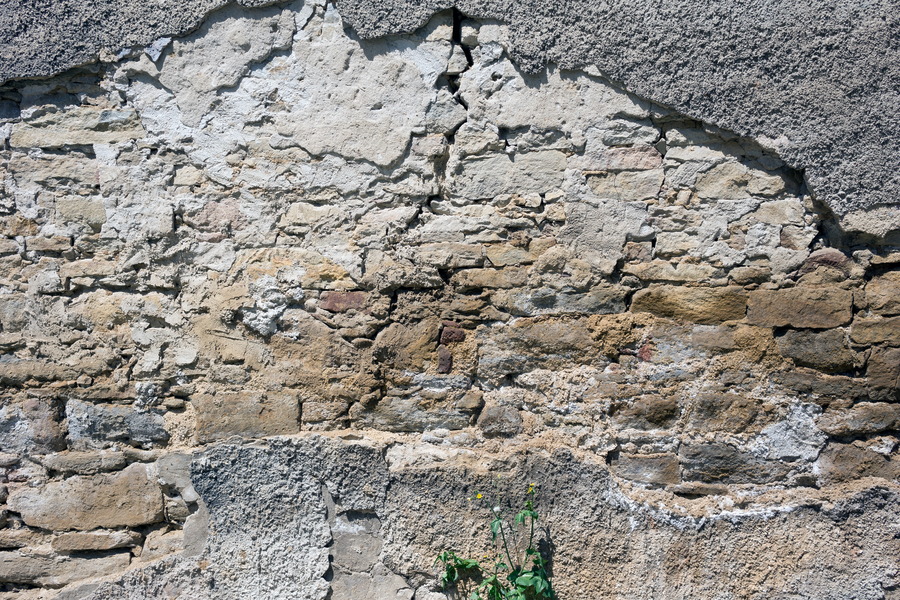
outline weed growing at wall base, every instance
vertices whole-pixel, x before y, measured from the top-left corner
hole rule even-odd
[[[481,560],[460,557],[454,550],[447,550],[439,554],[435,563],[444,566],[440,579],[444,591],[456,591],[461,599],[467,597],[471,600],[553,600],[557,598],[553,588],[547,560],[536,547],[536,527],[539,517],[535,504],[536,499],[535,484],[530,484],[526,492],[522,509],[510,519],[501,506],[499,500],[491,502],[480,492],[468,500],[484,504],[489,513],[489,525],[493,552],[483,556]]]

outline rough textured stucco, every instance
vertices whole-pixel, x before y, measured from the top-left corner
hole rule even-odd
[[[345,0],[338,3],[343,16],[364,38],[411,31],[423,24],[433,13],[454,6],[472,17],[498,19],[510,24],[512,53],[522,67],[533,72],[549,61],[568,68],[592,65],[633,92],[685,114],[757,139],[766,139],[794,168],[803,169],[815,194],[843,218],[844,227],[883,235],[900,227],[897,205],[900,181],[896,167],[900,144],[893,130],[898,119],[900,66],[897,37],[900,11],[896,1],[767,2],[743,0],[710,3],[630,1],[513,2],[497,0]],[[24,76],[45,76],[94,59],[100,49],[147,44],[157,37],[183,33],[197,26],[205,13],[224,3],[219,0],[155,3],[66,1],[31,3],[6,0],[0,6],[0,30],[9,35],[0,48],[0,80]],[[248,0],[240,4],[259,5],[264,2]]]
[[[883,488],[851,493],[834,502],[812,495],[803,502],[767,512],[736,507],[718,516],[677,515],[629,499],[609,477],[606,466],[562,448],[554,452],[539,445],[478,454],[406,443],[402,438],[347,441],[312,436],[295,440],[273,440],[264,445],[220,446],[195,460],[194,478],[213,515],[207,551],[198,557],[170,559],[97,588],[89,600],[164,598],[175,600],[223,600],[259,598],[410,600],[446,598],[433,592],[432,564],[436,553],[450,546],[473,554],[484,550],[484,530],[488,507],[474,509],[466,497],[498,485],[513,498],[536,480],[548,499],[542,503],[544,538],[553,547],[560,598],[642,600],[649,598],[833,599],[877,600],[893,585],[899,543],[884,526],[899,509],[897,491]],[[336,562],[344,558],[342,536],[355,537],[356,557],[345,570],[335,563],[329,576],[336,590],[342,579],[352,581],[356,589],[325,596],[329,553]],[[381,527],[354,534],[339,524],[349,515],[351,521],[376,520]],[[360,556],[359,548],[374,547],[374,554]]]

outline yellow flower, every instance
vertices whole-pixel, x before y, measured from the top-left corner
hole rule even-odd
[[[480,493],[477,493],[476,496],[477,499],[482,499],[483,497],[484,496]]]

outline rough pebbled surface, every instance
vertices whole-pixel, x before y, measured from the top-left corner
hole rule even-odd
[[[861,487],[833,504],[820,499],[758,511],[751,502],[713,517],[684,513],[624,495],[603,464],[563,449],[529,448],[476,453],[388,439],[364,438],[352,441],[314,436],[238,446],[217,445],[195,459],[192,470],[195,485],[210,507],[210,537],[203,555],[170,559],[102,585],[86,598],[93,600],[156,598],[184,599],[281,598],[345,600],[351,598],[446,599],[435,591],[433,557],[448,546],[473,555],[486,545],[488,507],[475,506],[465,499],[479,490],[496,490],[504,497],[515,498],[532,482],[541,490],[545,548],[552,548],[554,577],[561,599],[614,598],[618,600],[652,598],[762,598],[883,599],[895,590],[897,541],[884,526],[897,513],[898,497],[896,487]],[[348,535],[354,559],[342,565],[343,537]],[[347,596],[336,585],[344,576],[359,587]],[[325,579],[334,577],[331,596]]]
[[[344,19],[364,38],[413,31],[434,13],[452,6],[473,17],[498,19],[511,25],[512,53],[524,70],[535,71],[548,61],[569,68],[593,65],[631,91],[690,116],[755,138],[766,139],[795,168],[804,169],[813,191],[841,217],[846,228],[883,234],[898,227],[896,207],[900,179],[896,166],[900,143],[892,131],[898,116],[900,60],[896,33],[900,28],[897,0],[861,3],[833,0],[826,2],[736,0],[699,4],[685,0],[660,4],[646,0],[613,3],[588,0],[557,2],[486,0],[342,0],[337,4]],[[88,4],[73,0],[22,4],[16,0],[1,0],[0,29],[6,34],[0,45],[0,79],[49,75],[95,59],[101,49],[147,44],[157,37],[181,34],[197,27],[207,13],[225,4],[222,0],[97,2]],[[239,0],[245,6],[271,4],[262,0]]]

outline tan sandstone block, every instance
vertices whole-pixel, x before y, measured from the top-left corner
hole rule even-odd
[[[57,199],[56,207],[60,217],[64,222],[75,222],[82,223],[97,228],[107,221],[106,210],[102,200],[95,200],[75,196]]]
[[[886,342],[900,343],[900,316],[884,318],[877,317],[873,318],[855,318],[850,329],[850,338],[855,343],[868,345]]]
[[[611,466],[612,471],[618,476],[629,480],[650,484],[676,484],[680,482],[680,466],[678,457],[672,454],[644,455],[622,454]]]
[[[646,312],[660,316],[706,324],[715,324],[744,318],[747,304],[747,294],[741,287],[733,286],[712,288],[708,287],[691,288],[665,285],[659,285],[638,291],[634,296],[631,308],[632,312]]]
[[[882,347],[873,349],[869,357],[866,372],[872,399],[895,401],[900,400],[900,348]]]
[[[802,328],[828,328],[841,326],[849,323],[852,317],[852,292],[836,287],[805,288],[799,287],[779,290],[758,290],[750,293],[748,308],[748,320],[751,324],[767,326],[788,326]]]
[[[125,569],[130,565],[130,553],[126,552],[92,558],[54,557],[27,555],[16,552],[0,552],[0,581],[12,583],[53,587],[61,587],[70,583],[84,579],[109,575]]]
[[[71,145],[110,144],[143,137],[145,132],[135,111],[131,109],[114,109],[90,107],[80,107],[56,112],[49,112],[38,118],[15,128],[10,138],[10,144],[14,147],[35,147],[50,148]]]
[[[144,536],[136,532],[125,530],[118,531],[99,531],[66,533],[56,537],[51,543],[52,548],[58,552],[64,553],[82,551],[102,551],[139,545]]]
[[[866,285],[865,292],[867,304],[869,309],[881,315],[895,315],[900,314],[900,271],[894,271],[873,279]]]
[[[826,433],[832,436],[866,435],[896,429],[900,424],[900,405],[893,403],[881,403],[861,402],[848,409],[826,411],[817,421],[817,426]]]
[[[296,396],[288,393],[280,394],[264,394],[260,392],[227,392],[210,395],[198,395],[192,401],[197,413],[197,442],[204,443],[236,435],[251,438],[296,433],[299,429],[299,402]]]
[[[19,513],[27,525],[53,530],[88,530],[101,527],[137,526],[157,522],[162,519],[163,513],[162,493],[158,485],[151,477],[148,466],[136,463],[117,473],[92,476],[77,476],[61,481],[51,482],[41,487],[20,489],[12,493],[9,500],[10,508]]]

